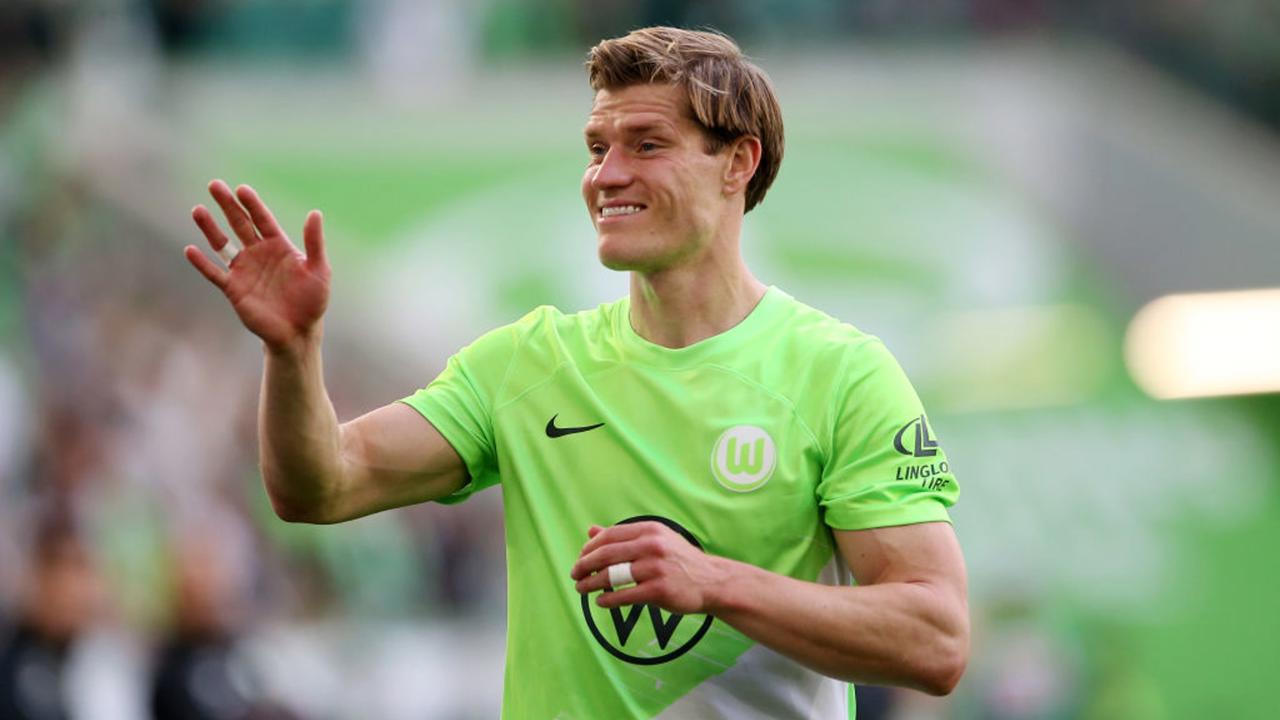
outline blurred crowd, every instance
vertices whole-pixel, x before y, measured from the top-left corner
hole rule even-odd
[[[97,137],[84,109],[66,111],[66,97],[52,90],[52,78],[64,70],[89,9],[67,4],[18,2],[0,6],[0,719],[19,720],[74,718],[282,718],[343,715],[341,708],[320,708],[340,687],[296,698],[310,684],[302,668],[280,668],[280,655],[245,645],[263,645],[263,628],[309,627],[335,617],[346,623],[465,618],[502,626],[501,512],[495,496],[448,513],[434,507],[413,508],[338,530],[286,526],[272,516],[256,471],[257,349],[244,332],[218,313],[223,309],[179,255],[178,231],[141,211],[136,201],[168,205],[157,212],[180,219],[184,212],[176,196],[163,196],[165,150],[141,137]],[[330,353],[335,399],[344,418],[394,398],[366,393],[359,358]],[[155,9],[157,38],[179,37],[186,27],[180,7]],[[353,662],[332,652],[315,674],[341,677]],[[147,162],[155,172],[131,188],[114,188]],[[286,683],[272,680],[292,673],[305,679]]]
[[[112,193],[109,171],[65,147],[67,120],[45,84],[91,23],[128,19],[144,29],[161,56],[249,46],[272,36],[253,20],[278,20],[282,43],[301,55],[354,44],[363,15],[385,18],[422,11],[416,2],[333,0],[312,3],[169,0],[87,3],[10,0],[0,4],[0,718],[18,720],[149,715],[158,718],[289,718],[341,714],[281,690],[254,639],[270,628],[321,624],[334,617],[390,621],[429,618],[502,625],[501,507],[495,492],[456,508],[412,507],[338,529],[285,526],[271,515],[256,470],[257,350],[182,261],[169,228]],[[1280,123],[1276,14],[1208,10],[1210,3],[1169,2],[1148,13],[1145,3],[1015,1],[729,3],[664,1],[555,4],[500,0],[476,8],[461,2],[427,3],[442,17],[466,16],[472,53],[500,58],[527,52],[579,50],[600,36],[644,24],[716,25],[730,32],[779,40],[795,29],[822,29],[822,38],[861,33],[1037,32],[1052,26],[1094,28],[1129,43],[1271,122]],[[1142,678],[1108,675],[1118,701],[1101,695],[1092,709],[1074,706],[1073,690],[1085,681],[1073,650],[1042,623],[1021,623],[1030,609],[1011,606],[998,631],[985,636],[996,665],[969,699],[974,717],[1017,718],[1110,715],[1105,702],[1161,714]],[[361,356],[337,346],[326,357],[339,415],[345,419],[413,389],[384,387],[365,373]],[[889,717],[893,703],[918,704],[920,717],[940,712],[925,700],[867,688],[858,707],[860,718]],[[127,137],[116,152],[156,152]],[[1127,667],[1117,644],[1116,667]]]
[[[1280,126],[1280,17],[1273,2],[1210,3],[1192,0],[809,0],[734,2],[727,0],[620,0],[547,3],[536,0],[492,0],[480,4],[455,0],[308,0],[96,0],[88,3],[53,0],[9,0],[0,7],[0,62],[11,72],[30,60],[48,59],[67,47],[87,22],[119,22],[125,15],[147,26],[151,42],[166,54],[228,53],[329,58],[355,49],[365,40],[394,45],[414,38],[397,37],[413,26],[417,40],[443,46],[450,53],[473,51],[488,59],[542,52],[577,52],[604,36],[647,25],[713,26],[755,45],[828,45],[861,40],[951,41],[996,35],[1043,35],[1101,37],[1118,43],[1274,126]]]
[[[59,168],[43,179],[7,164],[4,169],[24,178],[25,201],[5,214],[4,332],[0,361],[0,671],[0,717],[13,720],[95,716],[71,713],[63,699],[77,695],[62,686],[78,639],[100,632],[119,637],[150,673],[149,702],[157,718],[293,717],[267,698],[237,654],[237,639],[258,625],[321,617],[334,612],[390,617],[476,615],[500,622],[500,609],[476,599],[502,595],[499,576],[476,577],[476,568],[500,568],[501,537],[483,530],[500,527],[500,509],[492,502],[473,503],[452,513],[428,506],[406,510],[341,533],[285,526],[272,516],[256,474],[256,352],[239,328],[217,321],[205,287],[183,266],[176,247],[79,185],[76,167]],[[354,368],[337,360],[335,385],[360,387],[340,376]]]

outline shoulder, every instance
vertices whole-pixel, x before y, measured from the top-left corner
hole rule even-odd
[[[598,333],[611,328],[613,319],[625,303],[625,299],[602,304],[596,307],[567,313],[552,305],[544,305],[536,307],[519,320],[513,324],[527,334],[548,333]]]
[[[615,325],[614,318],[622,305],[620,301],[577,312],[566,313],[553,306],[547,305],[536,307],[518,320],[485,333],[459,353],[459,362],[468,367],[482,368],[486,375],[503,377],[513,382],[512,389],[523,388],[537,379],[553,374],[566,363],[584,366],[600,361],[617,360]]]
[[[826,312],[811,306],[779,291],[779,301],[785,332],[780,334],[779,340],[836,367],[845,367],[867,361],[875,362],[888,353],[882,341],[876,336],[862,330],[850,323],[836,318]]]
[[[556,348],[570,351],[575,355],[581,352],[596,354],[591,351],[594,346],[611,344],[615,339],[618,313],[625,313],[625,300],[619,300],[592,308],[568,313],[549,305],[539,306],[508,327],[520,347],[539,354],[551,352],[558,355]]]
[[[880,338],[832,315],[784,295],[782,332],[773,333],[768,344],[775,366],[775,375],[782,373],[781,385],[817,428],[846,412],[868,407],[915,406],[918,402],[915,391],[896,357]]]
[[[536,307],[517,320],[490,330],[479,336],[470,346],[492,347],[504,346],[514,350],[532,343],[544,343],[551,338],[565,338],[579,336],[600,336],[610,325],[612,316],[621,300],[586,310],[567,313],[552,305],[544,305]]]

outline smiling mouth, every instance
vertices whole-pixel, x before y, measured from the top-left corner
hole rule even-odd
[[[599,215],[602,219],[623,216],[633,215],[645,210],[644,206],[638,205],[620,205],[600,208]]]

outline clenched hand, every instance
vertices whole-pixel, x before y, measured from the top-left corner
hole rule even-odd
[[[653,604],[670,612],[687,613],[714,613],[717,595],[727,575],[723,560],[705,553],[663,523],[649,521],[617,525],[607,528],[592,525],[588,531],[589,538],[571,572],[577,591],[584,594],[602,590],[596,601],[602,608],[635,604]],[[613,590],[609,585],[608,566],[629,561],[635,586]]]

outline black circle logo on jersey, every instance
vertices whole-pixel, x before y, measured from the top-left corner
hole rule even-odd
[[[663,616],[666,611],[648,604],[636,605],[605,609],[594,605],[587,594],[582,594],[581,601],[583,616],[590,631],[600,645],[615,657],[629,663],[641,665],[655,665],[671,661],[686,653],[702,639],[710,628],[714,619],[711,615],[705,615],[700,625],[695,628],[685,621],[686,615],[672,613]],[[702,546],[692,533],[674,521],[661,516],[645,515],[628,518],[617,524],[651,521],[660,522],[674,530],[700,550]],[[607,638],[596,619],[597,614],[602,616],[607,612],[617,642]],[[655,646],[661,654],[654,655],[637,653]],[[642,618],[647,618],[650,632],[643,630]]]

